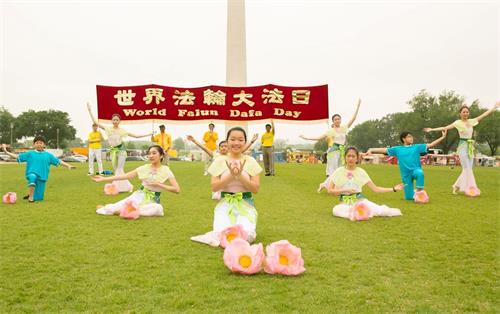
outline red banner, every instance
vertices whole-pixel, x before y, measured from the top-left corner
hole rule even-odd
[[[171,87],[156,85],[126,86],[116,87],[97,85],[98,119],[103,120],[111,120],[111,115],[118,113],[123,121],[156,119],[155,120],[185,121],[200,120],[221,120],[246,121],[270,119],[300,121],[310,121],[328,119],[328,85],[301,87],[288,87],[269,84],[260,86],[244,87],[228,87],[211,85],[206,87],[188,88]]]

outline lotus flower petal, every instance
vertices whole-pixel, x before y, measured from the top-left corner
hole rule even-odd
[[[234,239],[240,238],[246,241],[248,240],[248,233],[244,230],[242,224],[239,224],[228,227],[220,232],[220,245],[222,248],[226,248]]]
[[[227,268],[233,272],[249,275],[260,272],[264,259],[263,247],[261,243],[257,244],[251,245],[246,241],[240,238],[236,238],[228,244],[224,251],[223,261]]]
[[[286,240],[281,240],[270,244],[266,248],[267,255],[264,264],[264,272],[272,274],[279,274],[293,276],[299,275],[305,271],[303,259],[301,255],[301,249],[293,245]]]

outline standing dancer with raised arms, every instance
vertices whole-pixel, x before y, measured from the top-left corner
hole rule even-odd
[[[95,124],[100,128],[104,130],[107,135],[110,148],[111,159],[114,173],[117,177],[125,174],[124,168],[127,155],[126,150],[123,144],[123,140],[128,136],[136,138],[140,138],[153,135],[150,133],[143,135],[138,135],[128,132],[119,126],[121,120],[119,114],[113,114],[111,119],[112,123],[112,127],[107,127],[99,123],[92,113],[90,106],[90,103],[87,103],[88,112],[94,124]],[[113,182],[117,187],[119,192],[130,192],[134,189],[132,185],[128,180],[118,180]]]
[[[346,126],[341,124],[341,116],[335,113],[332,117],[333,126],[324,134],[318,137],[307,137],[300,135],[301,138],[308,140],[313,140],[317,141],[326,138],[328,146],[327,155],[327,160],[326,173],[327,179],[319,185],[318,193],[329,185],[329,178],[337,168],[344,164],[344,156],[347,132],[354,122],[358,114],[361,102],[361,99],[359,99],[353,116]]]
[[[477,117],[473,119],[469,119],[470,110],[468,106],[464,105],[459,109],[460,119],[444,127],[428,128],[422,129],[426,132],[449,130],[455,128],[458,130],[460,138],[457,149],[462,168],[462,172],[456,181],[452,186],[452,193],[457,195],[457,191],[464,192],[468,195],[473,196],[477,196],[481,193],[477,187],[474,175],[472,170],[474,153],[473,127],[475,126],[484,118],[500,107],[500,102],[496,102],[494,106]]]

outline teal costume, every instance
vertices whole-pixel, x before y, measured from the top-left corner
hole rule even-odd
[[[45,185],[49,175],[50,165],[58,166],[60,164],[60,160],[56,158],[53,154],[45,151],[39,151],[34,150],[19,154],[17,160],[19,162],[27,162],[25,175],[28,182],[28,186],[34,186],[34,191],[33,200],[36,201],[43,200],[44,197]]]
[[[413,200],[414,192],[414,179],[416,182],[416,188],[420,189],[424,189],[424,174],[421,167],[420,156],[421,153],[427,153],[427,144],[415,144],[407,146],[395,146],[387,149],[388,156],[397,156],[402,181],[405,186],[404,188],[405,200]]]

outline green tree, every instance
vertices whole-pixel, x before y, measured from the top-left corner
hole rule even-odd
[[[359,150],[364,151],[372,147],[386,147],[380,139],[379,132],[379,128],[380,120],[369,120],[355,126],[348,134],[348,140],[349,146],[356,146]]]
[[[422,125],[421,129],[425,127],[437,127],[446,126],[452,123],[459,118],[459,109],[464,103],[465,98],[453,91],[443,91],[438,97],[434,97],[426,91],[422,90],[408,102],[413,111],[421,119]],[[455,149],[458,143],[459,138],[457,130],[451,130],[440,145],[445,153]],[[441,136],[440,132],[433,132],[424,134],[423,139],[427,143],[433,141]],[[471,117],[477,116],[480,111],[477,100],[470,105],[470,113]]]
[[[481,121],[475,128],[476,138],[477,142],[482,143],[486,143],[489,147],[491,156],[496,155],[497,150],[500,145],[500,111],[493,111],[490,115],[483,119]],[[482,110],[483,112],[487,110]]]
[[[184,140],[180,137],[179,137],[173,141],[173,146],[177,151],[184,150],[185,148],[185,144]]]
[[[9,143],[10,145],[11,139],[11,132],[14,128],[16,128],[15,122],[15,118],[7,109],[2,106],[1,108],[0,106],[0,143]],[[12,139],[13,143],[16,141],[14,134]],[[13,127],[11,131],[11,123]]]
[[[81,139],[82,138],[77,137],[74,137],[76,138],[67,142],[68,147],[83,147],[88,145]]]
[[[136,149],[136,144],[132,141],[128,141],[130,142],[127,142],[125,146],[127,150],[128,149]]]
[[[283,139],[275,139],[273,145],[275,151],[282,151],[286,149],[288,145],[287,140]]]
[[[46,138],[48,147],[57,147],[57,138],[59,138],[59,147],[63,148],[67,147],[67,142],[71,140],[75,139],[76,129],[70,125],[70,119],[68,113],[56,110],[40,111],[29,110],[29,111],[24,112],[16,118],[15,129],[15,138],[32,137],[40,135]]]
[[[328,144],[326,139],[324,138],[320,140],[316,142],[315,141],[314,147],[314,151],[319,152],[326,152],[328,148]]]

